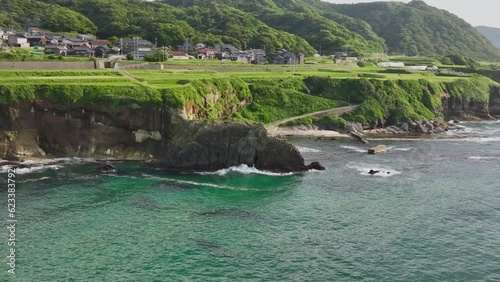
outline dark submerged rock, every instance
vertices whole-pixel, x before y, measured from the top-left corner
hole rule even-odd
[[[306,167],[310,170],[318,170],[322,171],[327,169],[318,162],[313,162]]]
[[[102,173],[117,173],[118,171],[118,169],[114,166],[108,163],[102,166],[97,168],[96,171]]]

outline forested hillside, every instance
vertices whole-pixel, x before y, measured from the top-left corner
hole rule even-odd
[[[317,0],[165,0],[151,2],[137,0],[0,0],[0,27],[26,28],[30,26],[38,26],[55,31],[93,33],[102,38],[138,36],[152,41],[157,40],[158,44],[175,47],[187,40],[191,42],[218,43],[230,43],[239,48],[247,47],[264,48],[269,51],[285,49],[310,55],[321,50],[324,55],[340,51],[347,51],[352,55],[359,56],[380,53],[435,56],[455,53],[482,60],[500,60],[500,51],[467,22],[448,12],[426,5],[423,1],[415,0],[407,4],[398,2],[384,2],[353,4],[333,4]]]
[[[452,53],[457,53],[477,59],[493,59],[498,60],[500,56],[500,50],[496,48],[472,26],[465,21],[447,11],[428,6],[424,1],[414,0],[407,4],[396,2],[363,3],[354,5],[334,5],[333,9],[352,17],[364,20],[370,24],[375,32],[385,40],[389,51],[412,56],[420,55],[421,56],[444,55]]]

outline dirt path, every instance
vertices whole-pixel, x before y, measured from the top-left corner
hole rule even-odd
[[[354,105],[350,106],[319,111],[315,112],[301,115],[292,117],[275,122],[266,125],[268,132],[272,132],[277,130],[279,126],[279,125],[295,120],[311,116],[314,117],[323,117],[329,115],[341,115],[345,113],[351,112],[355,110],[360,106],[358,105]]]
[[[142,81],[141,81],[134,76],[127,72],[127,71],[119,69],[115,69],[116,72],[128,78],[134,82],[138,84],[150,86],[148,84]]]

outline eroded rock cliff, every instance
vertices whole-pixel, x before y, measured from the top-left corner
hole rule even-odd
[[[241,164],[245,164],[249,166],[254,166],[259,169],[276,172],[290,172],[306,170],[304,160],[297,149],[287,141],[268,136],[266,128],[262,125],[242,122],[191,122],[176,126],[168,143],[166,150],[162,151],[161,160],[154,165],[171,170],[190,171],[198,171],[207,170],[212,171]]]
[[[267,132],[264,126],[250,123],[195,121],[188,121],[185,111],[162,108],[133,106],[110,109],[102,107],[92,107],[76,104],[64,108],[58,107],[44,100],[16,104],[0,105],[0,158],[14,160],[61,157],[102,158],[110,158],[132,160],[156,160],[155,164],[169,170],[184,171],[200,171],[215,170],[237,165],[244,164],[266,170],[278,172],[306,171],[303,158],[295,147],[286,141],[267,136]]]

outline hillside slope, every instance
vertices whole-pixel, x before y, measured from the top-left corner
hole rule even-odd
[[[246,46],[271,50],[286,49],[310,55],[321,50],[324,55],[346,50],[352,55],[369,55],[375,53],[406,54],[412,56],[440,56],[454,53],[480,60],[500,60],[500,50],[469,24],[455,15],[428,5],[420,0],[414,0],[407,4],[399,2],[382,2],[351,4],[334,4],[316,0],[164,0],[160,1],[126,0],[0,0],[0,27],[13,26],[17,28],[36,26],[57,31],[93,33],[102,38],[140,37],[174,48],[188,40],[192,42],[203,42],[210,45],[217,43],[230,43],[239,48]]]
[[[487,59],[500,60],[500,50],[496,48],[483,36],[468,23],[454,14],[428,5],[424,1],[414,0],[407,4],[396,2],[363,3],[354,5],[343,4],[339,5],[331,5],[333,9],[352,17],[364,20],[370,24],[375,32],[385,40],[390,52],[413,56],[418,55],[423,56],[442,55],[457,53],[477,59]],[[318,1],[308,0],[312,3],[318,3]]]
[[[476,29],[484,36],[490,41],[497,47],[500,48],[500,28],[491,27],[483,26],[477,26]]]

